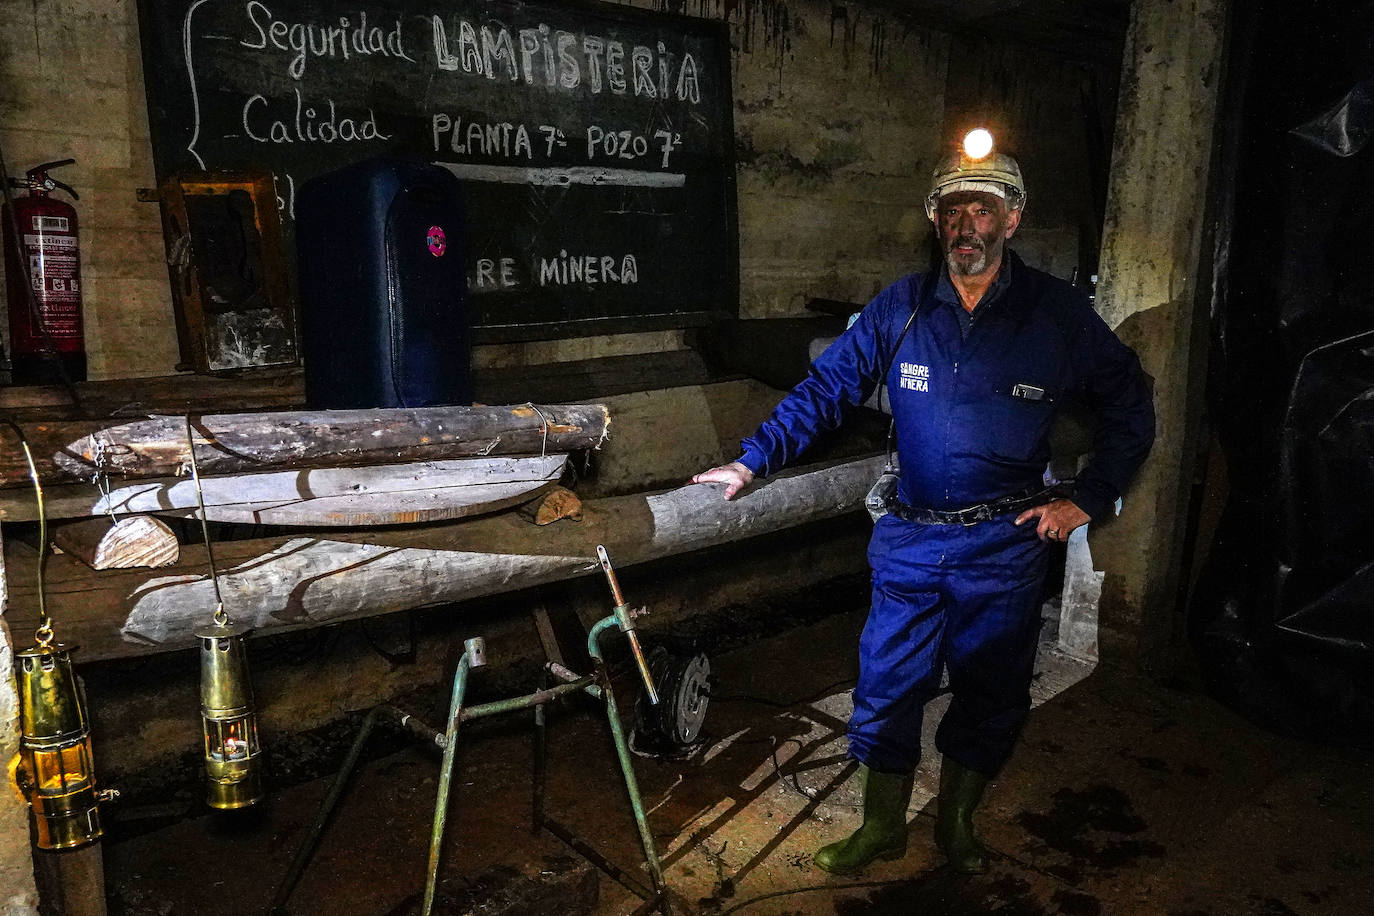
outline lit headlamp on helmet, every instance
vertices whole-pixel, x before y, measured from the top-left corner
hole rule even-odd
[[[934,220],[938,201],[944,195],[962,191],[977,191],[994,194],[1005,199],[1010,210],[1024,207],[1026,199],[1025,185],[1018,163],[1011,156],[995,152],[992,135],[980,127],[966,134],[961,150],[944,157],[933,172],[931,189],[924,204],[928,218]]]

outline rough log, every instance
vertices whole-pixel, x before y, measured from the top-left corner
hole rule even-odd
[[[516,406],[290,412],[193,416],[197,459],[202,475],[222,475],[306,467],[337,467],[474,456],[558,453],[599,446],[606,436],[609,420],[605,405],[522,405]],[[107,473],[127,479],[185,476],[190,465],[184,417],[158,417],[110,427],[97,421],[30,424],[24,428],[44,485],[90,481],[96,468],[98,450]],[[15,431],[0,425],[0,487],[29,486],[29,471]]]
[[[163,521],[145,515],[125,516],[112,524],[108,519],[89,519],[62,526],[55,533],[54,542],[62,551],[79,559],[95,570],[141,567],[163,567],[175,563],[179,554],[179,544],[176,537]]]
[[[664,492],[586,501],[581,524],[535,527],[513,512],[464,522],[333,535],[277,537],[215,544],[226,609],[235,621],[269,633],[467,599],[595,573],[594,547],[604,543],[617,566],[626,566],[820,520],[858,509],[884,459],[875,457],[773,477],[732,502],[724,502],[720,485],[697,485]],[[215,603],[202,546],[185,545],[177,566],[155,571],[108,571],[97,574],[66,556],[53,556],[48,563],[48,607],[60,639],[82,645],[82,661],[151,653],[193,645],[193,630],[208,621]],[[10,588],[9,624],[21,633],[36,625],[36,553],[24,544],[10,544],[7,559]]]
[[[216,521],[263,524],[304,525],[402,524],[455,518],[502,509],[529,499],[558,481],[567,465],[567,455],[471,458],[366,467],[309,469],[202,478],[202,489],[209,519]],[[107,497],[92,484],[45,486],[45,504],[49,518],[148,512],[185,515],[198,504],[194,481],[183,478],[146,480],[112,486]],[[37,519],[35,496],[26,488],[0,489],[0,521],[27,521]]]

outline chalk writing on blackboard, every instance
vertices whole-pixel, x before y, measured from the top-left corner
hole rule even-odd
[[[467,276],[480,326],[540,326],[555,333],[574,333],[576,323],[655,319],[654,327],[737,307],[729,51],[722,24],[599,4],[510,0],[379,0],[140,0],[155,159],[159,172],[267,167],[276,175],[279,205],[289,230],[299,183],[343,165],[380,155],[421,157],[448,167],[462,182],[469,211]]]

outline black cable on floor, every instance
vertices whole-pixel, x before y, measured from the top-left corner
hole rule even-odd
[[[728,909],[719,912],[719,916],[728,916],[752,905],[772,899],[804,893],[887,887],[909,883],[914,879],[908,878],[855,882],[840,884],[823,884],[777,891],[759,895],[736,904]]]

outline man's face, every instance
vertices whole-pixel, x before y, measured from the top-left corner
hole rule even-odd
[[[952,275],[976,276],[1000,263],[1006,239],[1012,236],[1019,224],[1021,210],[1009,210],[1004,199],[994,194],[978,191],[959,191],[941,197],[936,208],[935,218],[942,249]]]

